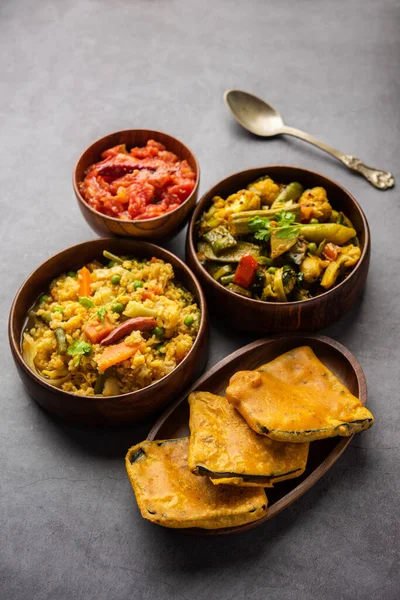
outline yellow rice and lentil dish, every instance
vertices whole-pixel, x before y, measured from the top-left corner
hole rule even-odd
[[[169,374],[185,357],[192,347],[199,328],[200,312],[192,294],[175,281],[172,265],[158,258],[142,259],[118,257],[104,250],[104,255],[109,261],[107,266],[96,260],[84,266],[77,272],[64,273],[52,282],[48,292],[40,298],[30,312],[22,343],[24,360],[32,370],[51,384],[65,391],[84,396],[101,395],[107,396],[127,393],[143,388]]]

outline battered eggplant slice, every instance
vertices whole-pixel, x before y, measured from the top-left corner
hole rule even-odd
[[[253,371],[241,371],[232,376],[226,392],[228,400],[235,406],[253,430],[274,440],[282,442],[307,442],[337,436],[346,437],[367,429],[373,425],[374,417],[370,412],[315,355],[311,348],[304,346],[292,350]]]
[[[188,464],[189,437],[162,441],[144,441],[129,450],[126,457],[126,469],[134,491],[142,517],[165,527],[176,528],[189,528],[194,527],[208,529],[231,527],[253,522],[265,516],[267,509],[267,498],[263,489],[257,488],[240,488],[236,486],[214,486],[208,478],[196,476],[189,471]]]
[[[220,483],[234,485],[256,487],[271,487],[276,482],[300,476],[305,471],[309,447],[308,443],[300,444],[280,443],[255,433],[227,399],[207,392],[195,392],[189,395],[190,413],[189,425],[191,430],[188,465],[191,471],[197,475],[209,476],[214,484]]]

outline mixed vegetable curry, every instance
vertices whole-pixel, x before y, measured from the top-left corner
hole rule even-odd
[[[351,221],[344,213],[333,209],[323,186],[305,190],[299,182],[293,182],[286,185],[274,181],[267,175],[224,199],[218,196],[213,198],[212,205],[201,217],[197,250],[198,259],[214,279],[229,290],[246,297],[269,302],[299,301],[308,299],[330,289],[348,274],[350,270],[360,259],[361,251],[356,231]]]

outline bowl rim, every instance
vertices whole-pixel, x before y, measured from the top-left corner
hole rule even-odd
[[[145,129],[137,128],[139,129],[127,129],[119,131],[115,131],[99,138],[87,146],[80,155],[75,164],[72,175],[72,182],[75,195],[79,203],[95,215],[99,216],[112,222],[128,224],[133,223],[143,224],[148,222],[155,223],[162,220],[168,216],[177,212],[192,199],[198,190],[200,179],[200,166],[196,156],[189,147],[178,138],[168,133],[157,130]],[[121,134],[126,134],[134,131],[138,132],[145,131],[151,135],[164,135],[174,140],[186,149],[191,156],[196,166],[196,183],[190,195],[175,209],[164,214],[146,219],[134,219],[125,220],[106,215],[92,208],[84,198],[79,189],[79,184],[77,174],[78,167],[84,155],[96,144],[114,135]]]
[[[254,167],[233,173],[223,178],[205,192],[201,197],[197,204],[189,222],[186,239],[188,248],[196,266],[209,284],[228,298],[234,297],[243,303],[255,306],[263,306],[286,307],[297,306],[307,304],[317,303],[335,290],[337,290],[346,284],[358,270],[367,256],[370,248],[370,232],[368,222],[365,213],[355,198],[349,191],[336,181],[316,171],[293,165],[272,164],[264,166]],[[242,297],[226,288],[214,279],[198,260],[194,242],[194,230],[201,213],[206,209],[204,207],[206,196],[217,195],[217,188],[232,177],[241,175],[262,169],[266,171],[269,169],[277,169],[298,169],[310,175],[320,177],[330,184],[339,188],[344,194],[348,196],[358,210],[360,214],[364,229],[365,241],[360,258],[357,264],[351,271],[341,282],[317,296],[307,299],[294,301],[276,302],[257,300],[252,298]]]
[[[178,369],[182,371],[191,354],[195,352],[208,332],[208,311],[205,296],[198,279],[185,262],[168,250],[150,242],[129,238],[112,238],[96,238],[70,246],[54,254],[40,264],[37,268],[32,271],[20,286],[11,305],[8,322],[8,336],[12,354],[26,374],[38,384],[56,395],[78,398],[90,402],[102,401],[107,402],[120,399],[126,399],[134,395],[138,396],[156,388],[162,381],[163,385],[167,378],[177,373]],[[21,333],[21,339],[17,340],[12,328],[16,318],[16,309],[21,293],[30,283],[32,277],[49,263],[65,252],[74,250],[78,252],[81,247],[94,243],[99,246],[109,242],[124,242],[133,243],[146,247],[151,251],[155,251],[154,257],[157,251],[161,250],[167,254],[168,260],[174,268],[173,261],[176,261],[192,280],[198,293],[199,301],[195,300],[201,310],[201,317],[198,331],[190,350],[183,360],[169,373],[159,379],[140,389],[116,395],[104,396],[99,395],[86,396],[62,390],[52,385],[31,370],[23,358],[22,354],[21,343],[23,327]],[[94,251],[93,258],[97,256]]]

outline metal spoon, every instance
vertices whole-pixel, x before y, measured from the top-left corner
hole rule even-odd
[[[284,134],[292,135],[314,145],[335,157],[343,163],[350,169],[361,174],[374,186],[379,189],[384,190],[394,186],[395,180],[391,173],[367,166],[359,159],[349,154],[345,154],[318,140],[303,131],[285,125],[281,116],[273,107],[254,95],[240,90],[227,90],[224,94],[225,103],[239,123],[246,129],[259,136],[268,137]]]

